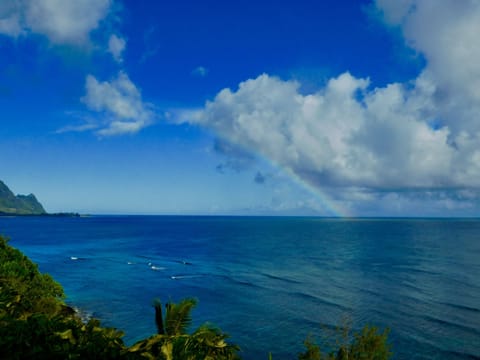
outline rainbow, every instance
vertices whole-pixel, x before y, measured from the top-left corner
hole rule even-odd
[[[287,167],[280,166],[280,165],[260,152],[254,152],[246,146],[241,144],[237,141],[234,141],[220,137],[220,138],[249,153],[254,155],[257,159],[274,168],[279,169],[288,176],[288,178],[301,188],[311,194],[315,198],[325,211],[325,217],[335,217],[342,218],[351,217],[350,211],[348,210],[337,202],[331,199],[324,191],[298,176],[294,171]]]
[[[290,169],[281,168],[289,177],[296,184],[314,196],[314,197],[320,204],[328,215],[326,216],[337,217],[352,217],[349,211],[333,200],[326,194],[322,190],[303,179]]]
[[[278,169],[287,175],[289,179],[293,181],[298,186],[312,195],[324,209],[326,217],[336,217],[343,218],[352,217],[352,216],[349,210],[330,198],[328,195],[319,188],[313,185],[299,176],[292,170],[289,168],[281,166],[272,160],[259,153],[254,153],[258,159],[275,168]],[[251,153],[247,148],[237,143],[236,145]]]

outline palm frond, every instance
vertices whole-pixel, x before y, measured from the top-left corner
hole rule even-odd
[[[155,299],[153,303],[153,305],[155,309],[155,321],[157,329],[158,334],[163,335],[165,334],[165,327],[163,321],[162,309],[162,305],[159,299]]]
[[[166,334],[173,336],[178,335],[185,334],[192,321],[191,314],[191,310],[197,305],[197,300],[193,298],[188,298],[183,300],[177,304],[171,303],[167,304],[166,308],[165,329]]]

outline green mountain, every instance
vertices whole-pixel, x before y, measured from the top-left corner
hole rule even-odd
[[[34,215],[47,214],[43,207],[36,198],[33,194],[25,195],[14,195],[10,189],[0,179],[0,214],[5,215],[5,214],[14,215]]]

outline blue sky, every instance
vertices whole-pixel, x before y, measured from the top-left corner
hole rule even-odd
[[[101,0],[3,0],[0,5],[0,177],[17,193],[35,193],[49,212],[74,211],[85,213],[391,216],[477,216],[479,212],[480,156],[480,53],[476,37],[480,30],[480,5],[474,1],[433,0],[319,1],[191,1],[177,2]]]

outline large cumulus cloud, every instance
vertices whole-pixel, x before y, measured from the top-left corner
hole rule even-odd
[[[285,81],[266,75],[241,83],[237,91],[223,90],[201,110],[185,115],[191,122],[211,128],[220,136],[234,143],[255,151],[321,187],[334,185],[376,187],[420,186],[427,187],[451,185],[450,172],[453,158],[458,151],[448,141],[449,131],[447,127],[435,128],[429,123],[429,119],[421,120],[420,116],[424,110],[420,107],[417,88],[409,91],[399,84],[392,84],[385,88],[368,90],[369,80],[358,79],[346,72],[338,77],[330,80],[324,89],[315,94],[303,95],[298,91],[299,84],[293,81]]]
[[[480,28],[480,5],[479,1],[389,0],[378,0],[375,4],[379,15],[388,26],[398,26],[404,35],[406,43],[425,57],[426,65],[418,77],[407,83],[393,83],[383,87],[373,87],[369,79],[359,78],[347,72],[333,78],[318,92],[305,95],[299,91],[300,84],[265,74],[242,82],[236,90],[224,89],[200,110],[182,113],[180,119],[212,129],[222,138],[264,156],[318,188],[343,187],[384,198],[389,193],[406,199],[420,190],[428,192],[430,199],[437,195],[436,202],[452,208],[452,202],[475,202],[480,182],[480,50],[477,45]],[[465,188],[470,195],[464,198]],[[449,193],[452,199],[444,202]]]

